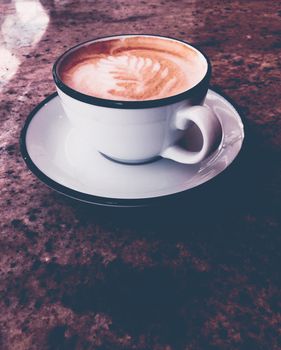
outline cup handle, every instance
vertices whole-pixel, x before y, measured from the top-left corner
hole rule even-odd
[[[194,122],[199,129],[202,135],[203,143],[202,147],[200,151],[196,152],[189,151],[182,147],[178,145],[172,145],[167,148],[161,152],[161,156],[181,163],[188,164],[195,164],[203,160],[210,152],[215,144],[221,136],[221,126],[219,121],[212,110],[207,107],[203,106],[194,106],[184,109],[180,110],[176,115],[175,120],[175,128],[182,130],[186,130],[190,121]]]

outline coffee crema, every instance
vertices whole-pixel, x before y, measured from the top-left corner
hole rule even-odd
[[[123,36],[125,37],[112,38],[88,43],[71,51],[60,63],[58,72],[61,79],[65,84],[75,90],[87,95],[104,99],[128,101],[138,101],[159,99],[179,94],[191,88],[200,82],[207,72],[207,62],[201,54],[187,45],[178,41],[159,37],[139,36]]]

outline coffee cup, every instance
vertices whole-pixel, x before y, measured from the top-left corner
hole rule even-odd
[[[57,59],[53,67],[53,77],[65,112],[72,126],[81,137],[87,140],[88,147],[93,147],[105,156],[113,160],[125,163],[144,163],[162,157],[186,164],[195,164],[206,158],[218,141],[221,133],[220,123],[213,111],[203,105],[208,88],[211,75],[211,65],[206,55],[192,45],[177,39],[155,35],[134,35],[112,36],[91,40],[70,48]],[[201,134],[201,148],[197,151],[191,151],[180,145],[180,141],[192,123],[196,125]]]

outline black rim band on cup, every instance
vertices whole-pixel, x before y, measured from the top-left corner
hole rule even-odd
[[[52,70],[54,81],[58,88],[66,94],[75,99],[89,104],[111,108],[126,109],[138,109],[158,107],[175,103],[186,99],[195,98],[199,95],[206,93],[209,86],[209,82],[211,77],[211,62],[203,51],[194,45],[185,41],[166,36],[147,34],[123,34],[119,35],[109,36],[97,38],[80,43],[63,53],[56,61],[53,66],[53,70]],[[176,41],[187,45],[201,53],[207,62],[207,72],[200,82],[193,87],[179,94],[155,100],[133,101],[122,101],[99,98],[87,95],[77,91],[64,84],[60,78],[58,72],[58,68],[61,61],[71,52],[87,44],[93,43],[100,40],[113,38],[130,37],[128,36],[145,37],[157,37]]]

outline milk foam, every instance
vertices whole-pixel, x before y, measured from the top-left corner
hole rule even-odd
[[[101,43],[97,44],[93,43],[89,49],[83,51],[83,48],[72,56],[61,70],[62,79],[65,84],[78,91],[91,96],[114,100],[144,100],[159,99],[178,94],[190,88],[195,85],[202,79],[206,72],[207,67],[206,62],[199,57],[199,53],[185,45],[175,41],[170,41],[157,38],[133,37],[131,38],[112,40],[111,45],[106,41],[103,49]]]

